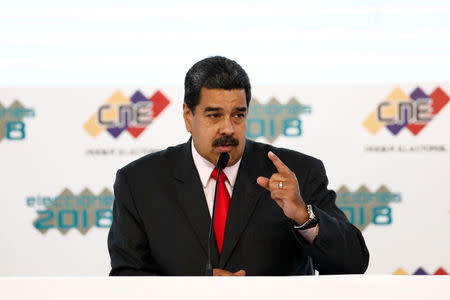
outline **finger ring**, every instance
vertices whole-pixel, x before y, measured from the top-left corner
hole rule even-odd
[[[283,183],[281,180],[278,185],[279,189],[283,189]]]

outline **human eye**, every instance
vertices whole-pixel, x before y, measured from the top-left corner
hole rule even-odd
[[[244,118],[245,117],[245,113],[241,112],[239,112],[235,114],[234,117],[240,119]]]
[[[211,119],[216,119],[221,116],[220,115],[219,113],[210,113],[212,114],[207,114],[207,117]]]

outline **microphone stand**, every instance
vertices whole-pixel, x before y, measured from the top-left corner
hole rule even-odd
[[[211,261],[211,241],[212,237],[214,220],[215,214],[216,201],[218,186],[219,178],[222,170],[219,168],[216,182],[215,189],[213,207],[211,221],[209,229],[208,240],[208,249],[207,247],[208,253],[208,257],[207,261],[206,266],[205,276],[213,276],[212,266]]]

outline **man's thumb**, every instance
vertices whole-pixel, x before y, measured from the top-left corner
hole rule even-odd
[[[257,183],[262,187],[268,190],[269,190],[269,179],[264,177],[258,177],[257,179]]]

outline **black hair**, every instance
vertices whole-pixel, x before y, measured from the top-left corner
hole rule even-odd
[[[200,91],[202,87],[210,89],[223,89],[227,90],[238,89],[245,89],[247,108],[251,98],[251,85],[247,74],[243,68],[236,62],[225,57],[219,56],[212,56],[199,61],[192,66],[187,73],[185,79],[185,87],[184,102],[193,113],[200,100]]]

